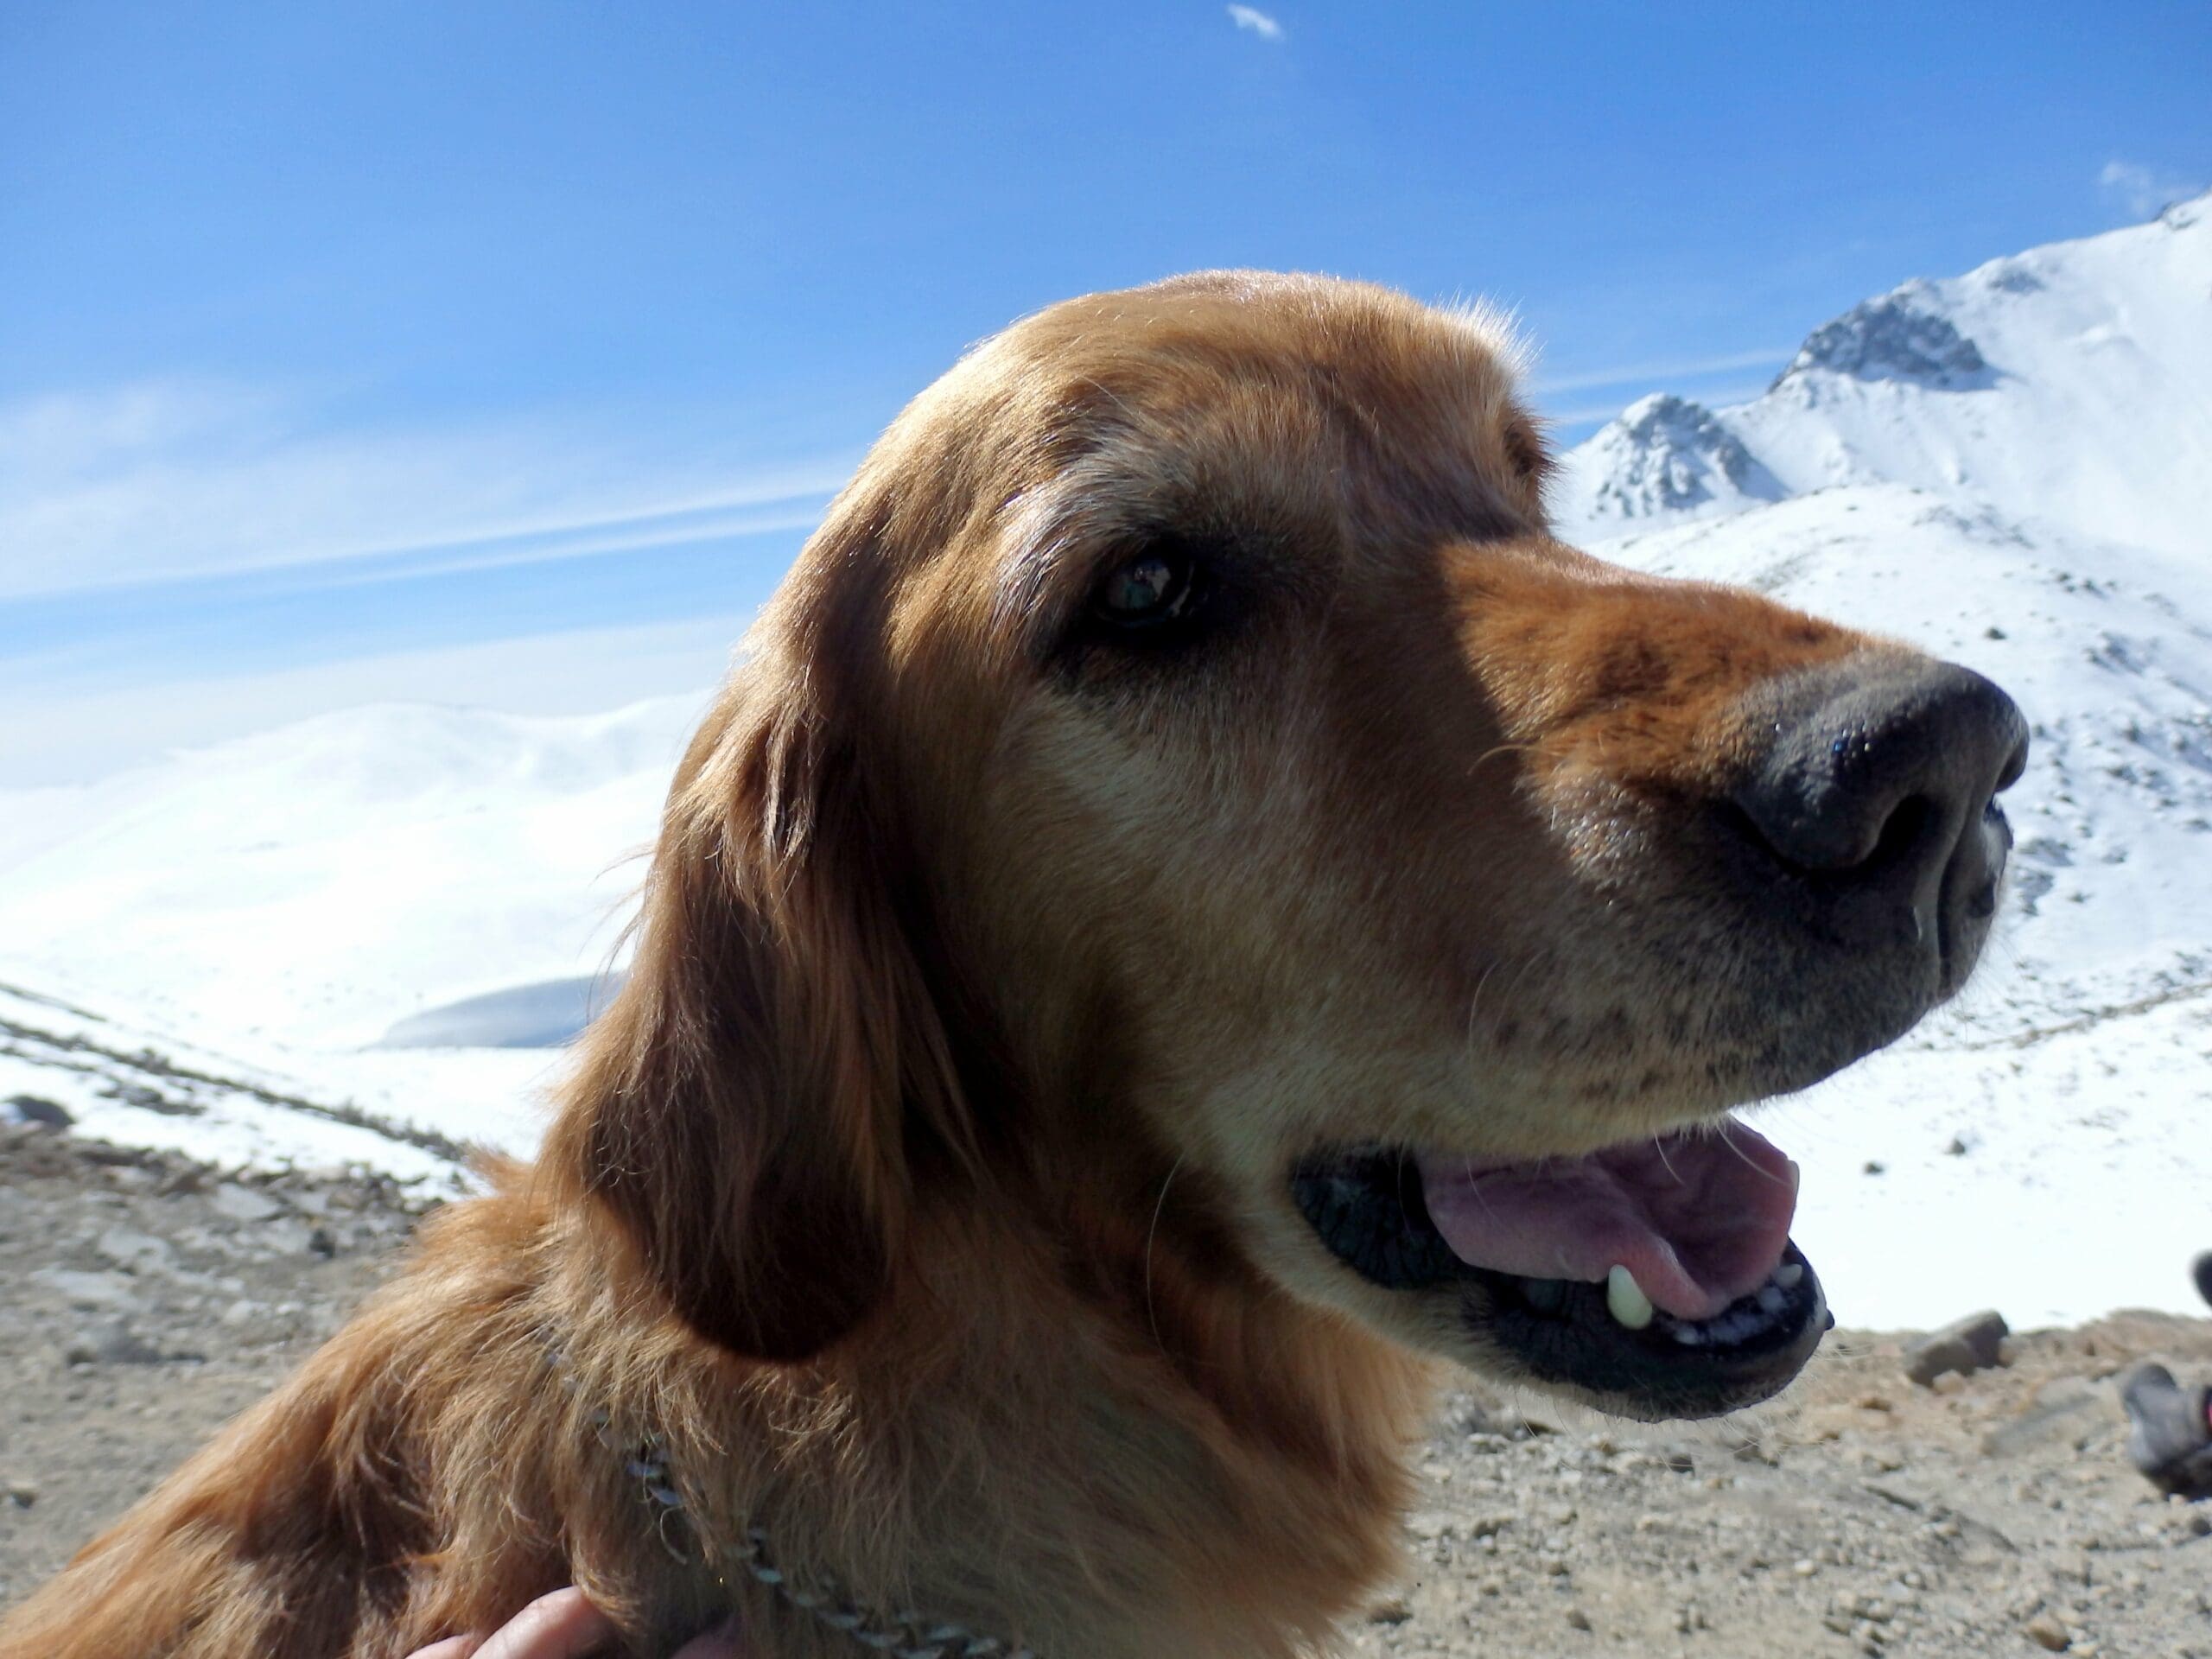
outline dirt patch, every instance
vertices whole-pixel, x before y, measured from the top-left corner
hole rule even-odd
[[[1385,1595],[1347,1645],[1364,1656],[1656,1656],[2032,1655],[2039,1652],[2212,1659],[2212,1509],[2162,1500],[2126,1466],[2116,1376],[2139,1357],[2162,1357],[2186,1375],[2212,1378],[2212,1322],[2125,1313],[2078,1329],[2013,1336],[2003,1367],[1919,1388],[1904,1377],[1902,1336],[1838,1332],[1789,1400],[1757,1420],[1688,1433],[1524,1416],[1477,1392],[1453,1396],[1421,1459],[1426,1492],[1409,1525],[1418,1576]],[[35,1125],[0,1132],[0,1607],[20,1597],[328,1335],[391,1269],[425,1201],[362,1172],[225,1173],[171,1156],[119,1150]]]
[[[261,1174],[226,1173],[170,1155],[112,1147],[39,1127],[0,1127],[0,1607],[20,1597],[336,1330],[363,1297],[389,1273],[421,1207],[385,1177],[340,1170]]]

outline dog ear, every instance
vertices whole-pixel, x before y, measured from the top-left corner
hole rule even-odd
[[[754,660],[695,739],[672,789],[643,906],[639,947],[624,990],[589,1031],[545,1154],[547,1171],[610,1212],[675,1310],[696,1332],[739,1354],[778,1363],[806,1359],[845,1334],[880,1301],[889,1282],[912,1198],[907,1152],[909,1132],[957,1136],[958,1094],[945,1035],[899,913],[898,859],[842,722],[821,707],[819,677]]]

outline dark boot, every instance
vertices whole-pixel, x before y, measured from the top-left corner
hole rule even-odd
[[[2128,1455],[2136,1468],[2163,1491],[2194,1499],[2212,1496],[2212,1420],[2208,1420],[2206,1388],[2181,1389],[2164,1366],[2146,1363],[2130,1373],[2122,1386],[2122,1400],[2132,1423]]]

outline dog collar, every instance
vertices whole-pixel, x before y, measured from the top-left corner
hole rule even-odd
[[[630,1440],[616,1433],[611,1414],[599,1407],[588,1418],[600,1442],[622,1460],[626,1474],[636,1481],[654,1519],[656,1535],[672,1558],[689,1564],[693,1559],[671,1535],[671,1526],[689,1532],[697,1546],[697,1557],[725,1586],[734,1573],[749,1577],[823,1624],[849,1636],[860,1646],[896,1659],[1040,1659],[1033,1649],[977,1632],[957,1622],[931,1619],[911,1609],[884,1614],[871,1610],[824,1574],[798,1572],[779,1564],[771,1551],[766,1529],[746,1525],[733,1548],[713,1548],[703,1529],[692,1522],[663,1441],[648,1431]],[[574,1393],[581,1384],[558,1350],[549,1348],[549,1357],[564,1387]]]

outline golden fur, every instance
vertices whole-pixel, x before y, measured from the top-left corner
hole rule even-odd
[[[1496,1363],[1425,1305],[1363,1285],[1319,1248],[1281,1194],[1287,1159],[1325,1141],[1418,1141],[1496,1159],[1578,1153],[1687,1122],[1834,1064],[1771,990],[1796,959],[1731,912],[1669,827],[1741,765],[1745,689],[1814,662],[1892,650],[1738,593],[1630,575],[1557,545],[1544,529],[1541,447],[1494,327],[1358,284],[1230,272],[1057,306],[975,352],[898,418],[810,543],[684,759],[668,800],[627,988],[583,1040],[540,1160],[428,1223],[407,1269],[323,1351],[0,1624],[3,1659],[386,1659],[579,1582],[653,1656],[737,1605],[763,1659],[848,1659],[862,1649],[698,1559],[763,1525],[780,1561],[828,1573],[871,1605],[961,1619],[1059,1659],[1308,1652],[1387,1575],[1438,1356]],[[1229,632],[1202,658],[1169,663],[1083,644],[1079,620],[1102,569],[1162,527],[1227,549]],[[672,1540],[592,1421],[663,1443],[687,1506]]]

